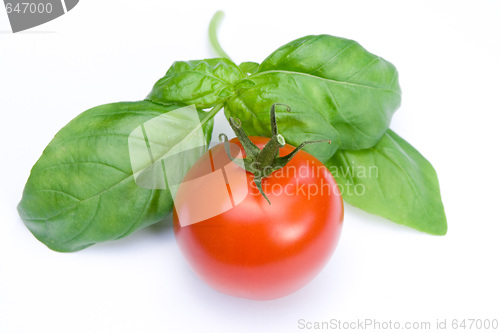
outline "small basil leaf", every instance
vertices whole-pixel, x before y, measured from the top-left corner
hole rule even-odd
[[[217,97],[223,100],[227,99],[229,97],[233,96],[235,92],[235,87],[231,86],[228,86],[219,91],[219,92],[217,95]]]
[[[239,66],[242,72],[249,75],[254,74],[258,71],[259,67],[259,64],[255,62],[242,62]]]
[[[167,72],[164,77],[157,81],[147,98],[153,102],[162,103],[180,103],[188,105],[194,104],[198,107],[205,108],[224,101],[229,96],[226,96],[227,88],[233,85],[244,76],[240,68],[231,61],[224,58],[209,59],[185,62],[181,61],[175,62]],[[220,94],[224,89],[225,93]]]
[[[95,243],[121,238],[138,229],[160,221],[172,210],[173,202],[169,190],[149,189],[142,188],[136,184],[129,154],[128,137],[134,129],[152,119],[179,108],[175,105],[159,105],[146,101],[108,104],[91,109],[81,114],[60,130],[44,151],[42,155],[33,168],[24,190],[22,199],[18,207],[19,214],[26,225],[36,238],[53,250],[64,252],[78,251]],[[206,122],[205,131],[207,139],[211,132],[210,122]]]
[[[249,79],[244,79],[240,81],[235,85],[235,90],[239,91],[240,90],[245,90],[253,87],[257,84],[255,82]]]
[[[255,88],[238,96],[240,104],[245,104],[247,109],[257,109],[256,101],[259,101],[259,107],[267,107],[276,102],[285,103],[300,98],[305,100],[297,105],[289,105],[293,108],[301,108],[301,112],[321,113],[339,133],[341,142],[341,149],[362,149],[371,147],[377,143],[388,127],[393,114],[400,104],[401,92],[398,81],[398,74],[394,66],[385,60],[368,52],[355,41],[327,35],[302,37],[279,48],[261,63],[257,73],[249,77],[258,84]],[[235,115],[245,119],[239,114],[242,110],[232,110]],[[261,103],[260,97],[268,99]],[[258,124],[263,127],[268,124]]]
[[[388,130],[377,144],[370,149],[349,151],[342,150],[326,163],[340,187],[345,201],[368,212],[385,217],[399,224],[405,225],[430,234],[443,235],[447,233],[447,223],[443,205],[441,199],[439,185],[436,173],[432,166],[417,150],[391,130]]]

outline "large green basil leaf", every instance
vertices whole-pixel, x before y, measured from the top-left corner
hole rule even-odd
[[[238,66],[228,59],[220,58],[191,61],[181,61],[175,62],[167,72],[164,77],[157,81],[147,98],[154,102],[163,103],[172,103],[194,104],[198,107],[206,108],[222,102],[230,96],[234,94],[234,84],[245,76]]]
[[[368,52],[354,41],[326,35],[304,37],[285,45],[274,52],[262,62],[257,72],[245,80],[254,82],[245,89],[240,89],[228,102],[226,115],[240,118],[243,123],[251,124],[249,132],[256,135],[269,135],[269,119],[267,115],[272,104],[278,102],[290,105],[297,118],[314,114],[330,124],[338,133],[340,140],[340,149],[365,149],[375,145],[387,129],[393,114],[400,104],[401,92],[398,81],[398,74],[394,66],[385,60]],[[322,160],[325,152],[315,152],[320,146],[310,146],[308,150]],[[318,133],[320,128],[308,127],[303,130],[312,135]],[[295,144],[299,143],[295,136],[285,134],[285,138]],[[280,126],[285,131],[288,123]]]
[[[271,137],[270,112],[271,104],[278,102],[291,106],[290,112],[285,112],[283,107],[277,107],[277,120],[279,131],[285,138],[288,143],[297,146],[308,140],[319,140],[330,139],[333,144],[318,144],[306,146],[305,150],[311,153],[321,161],[325,161],[332,156],[340,146],[340,138],[337,130],[331,123],[334,114],[328,112],[328,99],[324,97],[326,89],[317,89],[313,78],[305,75],[280,72],[269,72],[252,76],[247,80],[254,84],[251,88],[239,90],[236,96],[228,100],[225,109],[226,117],[232,116],[240,119],[248,135]],[[296,89],[299,85],[303,89]]]
[[[345,201],[368,212],[385,217],[397,223],[411,227],[430,234],[443,235],[447,233],[447,223],[443,205],[441,199],[439,185],[436,173],[432,166],[417,150],[391,130],[388,130],[377,144],[370,149],[349,151],[343,150],[336,153],[326,164],[332,173],[340,188]]]
[[[17,210],[26,225],[36,238],[53,250],[64,252],[76,251],[96,243],[121,238],[138,229],[162,220],[172,210],[173,202],[169,190],[152,189],[142,188],[136,184],[129,154],[129,137],[133,130],[152,119],[180,107],[175,105],[159,105],[146,101],[109,104],[97,107],[84,112],[60,130],[44,151],[32,170]],[[209,140],[213,123],[206,120],[204,128]],[[176,128],[168,128],[171,132]],[[200,113],[201,118],[206,113]]]

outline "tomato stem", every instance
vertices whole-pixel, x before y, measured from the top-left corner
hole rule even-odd
[[[242,127],[240,119],[230,117],[228,122],[241,143],[246,154],[246,158],[232,158],[227,137],[224,133],[219,136],[219,141],[224,141],[226,153],[230,159],[238,165],[254,175],[254,181],[259,191],[270,205],[271,203],[262,188],[262,179],[269,177],[273,172],[282,168],[305,146],[309,144],[325,142],[331,143],[331,140],[306,141],[302,143],[286,156],[279,157],[279,150],[285,146],[286,142],[284,137],[278,133],[278,129],[276,119],[276,106],[281,105],[287,108],[287,112],[291,112],[291,108],[287,105],[279,103],[274,103],[271,107],[270,115],[272,136],[261,151],[250,139]]]

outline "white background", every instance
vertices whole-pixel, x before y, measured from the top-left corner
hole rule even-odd
[[[299,320],[312,321],[372,319],[381,322],[429,322],[435,327],[437,320],[447,320],[448,332],[454,319],[500,319],[500,269],[499,165],[500,25],[500,1],[282,1],[176,1],[84,0],[63,17],[25,32],[12,35],[5,11],[0,7],[0,196],[0,332],[107,332],[300,332]],[[55,133],[83,110],[107,102],[141,100],[174,61],[215,57],[207,39],[207,27],[212,14],[221,8],[226,14],[220,30],[220,42],[235,61],[261,61],[278,46],[305,35],[326,33],[357,40],[362,46],[397,65],[403,94],[403,104],[394,117],[391,127],[431,161],[438,174],[449,225],[449,233],[443,237],[429,236],[347,206],[343,234],[335,255],[319,276],[305,288],[285,298],[264,302],[233,298],[211,290],[193,274],[179,252],[169,222],[139,231],[126,239],[93,246],[77,253],[63,254],[49,250],[29,233],[15,211],[31,168]],[[214,134],[228,130],[220,112]]]

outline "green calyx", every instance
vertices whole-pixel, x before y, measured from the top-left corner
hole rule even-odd
[[[230,159],[238,165],[254,175],[254,181],[261,194],[271,204],[264,192],[262,188],[262,180],[268,177],[274,172],[282,168],[291,161],[292,158],[305,146],[309,144],[325,142],[332,143],[328,140],[306,141],[302,143],[291,152],[285,156],[279,156],[279,150],[285,146],[286,142],[284,137],[278,133],[275,110],[277,105],[281,105],[286,107],[286,111],[290,113],[291,109],[288,105],[278,103],[274,103],[271,107],[270,115],[271,119],[271,125],[272,135],[270,139],[263,149],[258,148],[250,139],[242,127],[239,118],[229,117],[229,123],[244,149],[246,154],[246,158],[232,158],[227,137],[224,133],[219,136],[219,139],[224,141],[226,152]]]

